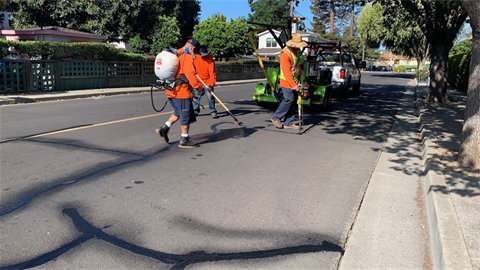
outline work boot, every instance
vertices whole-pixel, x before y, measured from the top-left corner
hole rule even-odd
[[[272,119],[271,120],[273,124],[276,128],[281,129],[283,128],[283,124],[279,121]]]
[[[163,125],[160,129],[156,129],[155,131],[157,134],[158,135],[167,143],[169,142],[168,133],[169,129],[170,129],[167,125]]]
[[[191,141],[189,137],[182,137],[178,146],[180,148],[195,148],[200,146],[200,145],[192,141]]]
[[[212,112],[211,115],[213,119],[218,119],[219,118],[216,112]]]
[[[293,124],[295,125],[285,126],[284,127],[284,128],[289,129],[299,130],[300,129],[299,125],[297,125]]]

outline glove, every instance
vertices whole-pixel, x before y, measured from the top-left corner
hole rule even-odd
[[[207,88],[208,91],[212,92],[214,88],[213,86],[208,85]]]

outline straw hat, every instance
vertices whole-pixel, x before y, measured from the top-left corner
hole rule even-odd
[[[308,46],[306,42],[302,40],[301,34],[297,33],[295,33],[292,38],[292,39],[286,42],[286,45],[290,47],[296,48],[300,48]]]

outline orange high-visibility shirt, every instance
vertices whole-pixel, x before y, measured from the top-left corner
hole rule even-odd
[[[213,58],[211,54],[206,55],[208,56],[201,57],[203,56],[197,54],[194,63],[197,73],[201,79],[205,82],[206,85],[214,86],[216,82],[216,76],[215,63]]]
[[[184,48],[178,49],[176,53],[183,53],[183,54],[179,56],[179,67],[175,76],[177,79],[180,75],[184,74],[188,80],[189,83],[187,83],[174,87],[171,92],[167,90],[166,93],[167,97],[172,98],[183,99],[187,99],[193,97],[192,88],[198,89],[202,89],[203,85],[199,81],[196,76],[196,72],[194,64],[194,60],[192,56],[188,53],[184,53],[185,47]]]

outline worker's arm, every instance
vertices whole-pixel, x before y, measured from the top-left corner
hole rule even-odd
[[[196,74],[196,70],[194,64],[193,58],[192,56],[187,54],[183,59],[182,65],[184,73],[188,80],[192,88],[199,90],[199,91],[203,89],[203,84],[197,79]]]

